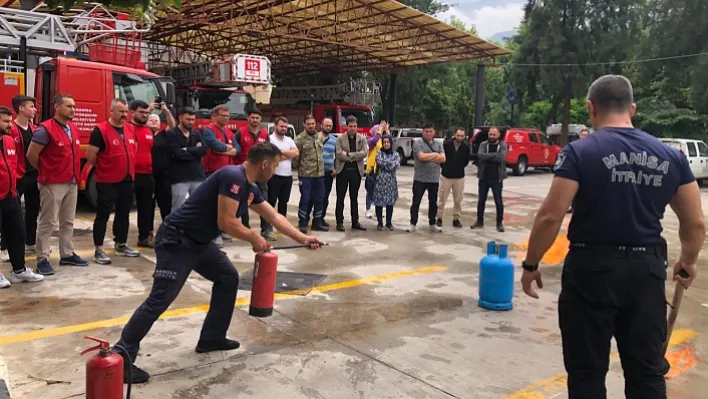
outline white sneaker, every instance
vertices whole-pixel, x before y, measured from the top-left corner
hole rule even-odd
[[[31,282],[38,282],[43,280],[44,276],[34,272],[30,269],[26,267],[24,271],[20,273],[15,273],[14,271],[10,273],[10,280],[12,283]]]
[[[2,250],[2,251],[0,255],[0,260],[3,262],[9,262],[10,260],[9,254],[7,250]]]
[[[0,274],[0,289],[10,287],[11,285],[10,281],[6,279],[4,275],[1,272]]]
[[[429,225],[429,228],[431,232],[442,232],[442,228],[434,224],[433,225]]]
[[[408,225],[410,226],[406,228],[406,232],[415,232],[416,228],[416,226],[411,224],[412,225]]]
[[[369,219],[373,218],[373,216],[370,210],[367,210],[365,214],[366,218],[371,218]]]

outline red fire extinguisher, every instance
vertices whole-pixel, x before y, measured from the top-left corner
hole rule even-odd
[[[308,248],[311,244],[304,244],[300,245],[296,245],[276,247],[270,248],[256,255],[255,259],[249,315],[256,317],[268,317],[272,315],[277,279],[277,270],[278,258],[276,254],[271,251],[276,250],[280,250],[300,248]],[[320,245],[328,245],[326,242]]]
[[[266,252],[258,253],[255,258],[250,306],[249,311],[250,315],[256,317],[268,317],[272,315],[276,284],[278,256],[269,250],[264,251]]]
[[[111,351],[110,343],[107,341],[88,336],[84,338],[100,343],[96,346],[85,350],[80,355],[96,350],[100,351],[86,361],[86,399],[123,399],[123,385],[124,381],[123,372],[123,360],[122,356]]]

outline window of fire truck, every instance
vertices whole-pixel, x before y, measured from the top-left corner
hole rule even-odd
[[[341,126],[346,126],[346,117],[353,114],[357,119],[357,123],[358,127],[371,127],[375,124],[373,122],[374,118],[373,111],[368,110],[356,109],[352,109],[340,108],[339,112],[340,114],[339,120]]]
[[[160,83],[149,78],[143,78],[137,75],[122,73],[113,73],[114,91],[115,98],[120,98],[125,100],[129,103],[135,100],[142,100],[149,104],[153,103],[156,97],[161,96],[158,86]],[[161,110],[154,110],[157,115],[161,114]]]
[[[197,118],[204,119],[210,119],[212,109],[218,105],[224,105],[229,109],[230,119],[247,120],[247,107],[249,103],[249,97],[246,93],[227,90],[199,90],[193,100],[194,107],[197,114]]]

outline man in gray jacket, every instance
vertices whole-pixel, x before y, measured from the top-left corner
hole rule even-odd
[[[484,227],[484,216],[485,206],[489,189],[491,188],[496,208],[496,214],[497,230],[504,233],[503,220],[503,215],[504,209],[502,197],[503,180],[507,177],[506,165],[505,160],[507,154],[508,148],[505,142],[500,139],[500,131],[496,128],[490,128],[488,135],[488,140],[481,143],[478,150],[479,162],[477,176],[479,180],[478,185],[477,221],[470,227],[473,229]]]

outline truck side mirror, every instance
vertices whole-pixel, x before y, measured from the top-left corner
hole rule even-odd
[[[176,102],[176,97],[175,86],[173,82],[166,82],[166,91],[167,103],[170,105],[174,105]]]

